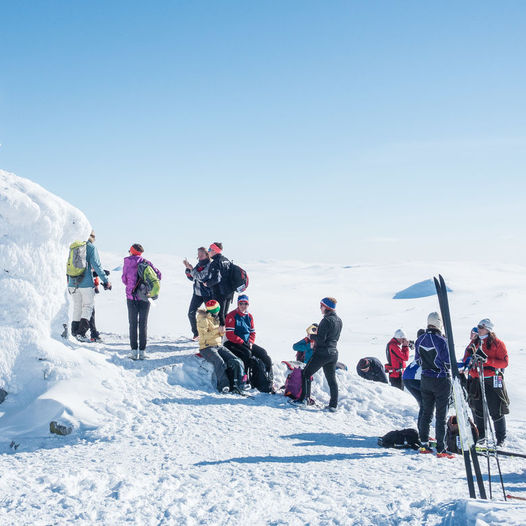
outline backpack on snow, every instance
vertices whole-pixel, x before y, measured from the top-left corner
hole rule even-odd
[[[461,454],[462,452],[460,440],[459,429],[456,415],[452,415],[448,418],[445,439],[445,443],[447,451],[454,453]],[[478,429],[472,420],[469,418],[472,434],[475,444],[479,437]]]
[[[141,301],[148,301],[150,292],[152,291],[155,281],[160,281],[159,274],[155,270],[150,262],[146,260],[142,260],[137,267],[137,283],[132,291],[132,295]],[[145,272],[149,267],[155,275],[156,279],[152,278],[151,272]],[[157,299],[157,295],[151,299]]]
[[[289,373],[286,379],[285,384],[283,387],[284,395],[292,399],[296,400],[300,398],[302,393],[302,368],[298,366],[294,367],[290,362],[284,361],[283,362],[289,370]]]
[[[383,447],[390,448],[405,449],[410,448],[415,450],[420,448],[420,444],[419,435],[417,430],[409,428],[409,429],[398,430],[389,432],[382,437],[378,438],[378,445]]]
[[[249,362],[248,375],[249,381],[252,387],[257,389],[261,392],[268,393],[270,392],[272,386],[269,380],[264,362],[260,359],[254,356],[253,355]]]
[[[87,266],[87,241],[74,241],[69,248],[69,254],[67,262],[67,268],[66,273],[68,277],[79,278],[83,276]]]

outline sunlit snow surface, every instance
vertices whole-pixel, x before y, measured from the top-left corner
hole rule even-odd
[[[506,377],[511,400],[508,449],[526,450],[525,411],[526,346],[523,336],[526,269],[521,266],[435,262],[378,266],[356,265],[319,265],[285,261],[242,262],[250,276],[250,307],[256,322],[257,342],[268,350],[275,362],[276,384],[284,384],[285,370],[279,360],[293,358],[292,343],[302,338],[307,325],[320,319],[319,299],[328,295],[336,296],[344,327],[339,346],[341,359],[350,369],[338,372],[341,408],[337,414],[293,408],[282,395],[257,394],[248,399],[215,393],[208,364],[196,357],[197,346],[185,337],[191,334],[186,314],[192,290],[179,257],[145,253],[163,272],[161,295],[150,311],[148,360],[136,363],[128,359],[127,312],[119,270],[112,273],[113,290],[96,297],[97,322],[105,343],[85,344],[62,340],[59,334],[65,315],[64,274],[68,243],[90,230],[84,214],[28,181],[0,172],[0,385],[10,393],[0,408],[0,524],[9,524],[259,524],[523,524],[526,508],[522,503],[502,503],[498,486],[494,483],[495,502],[469,501],[462,459],[442,460],[408,451],[385,450],[376,446],[376,438],[390,430],[416,426],[417,404],[408,393],[358,378],[354,366],[361,356],[384,356],[386,343],[398,327],[415,336],[430,311],[439,309],[435,296],[393,300],[393,294],[442,272],[454,293],[450,296],[457,352],[460,357],[472,326],[483,317],[491,317],[511,356]],[[506,458],[501,461],[506,487],[514,495],[526,497],[526,461]],[[100,255],[105,269],[120,267],[127,245]],[[49,421],[53,419],[73,426],[74,432],[65,438],[49,434]],[[323,375],[316,375],[312,393],[321,403],[328,403],[328,390]],[[196,247],[209,242],[205,239],[196,239]]]

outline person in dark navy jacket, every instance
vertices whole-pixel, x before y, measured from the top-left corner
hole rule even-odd
[[[388,383],[387,377],[384,371],[384,367],[379,359],[374,357],[366,357],[359,360],[356,370],[358,375],[363,378],[369,380],[384,383]]]
[[[422,412],[419,421],[419,433],[422,444],[421,453],[432,453],[429,444],[429,433],[433,412],[436,411],[435,429],[436,435],[438,456],[447,455],[444,442],[447,411],[451,388],[451,384],[449,372],[450,366],[450,360],[447,340],[441,335],[442,325],[440,315],[436,312],[431,312],[428,317],[426,332],[418,338],[415,344],[415,360],[422,367],[421,380]]]

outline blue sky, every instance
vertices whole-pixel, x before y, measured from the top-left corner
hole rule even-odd
[[[124,253],[132,242],[140,242],[151,252],[169,252],[192,257],[197,246],[219,239],[235,260],[281,258],[351,263],[415,259],[484,259],[524,262],[526,175],[525,49],[526,2],[474,2],[284,1],[160,1],[152,2],[116,1],[25,1],[0,3],[0,168],[33,180],[82,209],[95,227],[100,248]]]

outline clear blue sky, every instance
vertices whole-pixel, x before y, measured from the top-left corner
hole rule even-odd
[[[0,3],[0,168],[33,180],[82,209],[96,228],[99,248],[124,253],[132,242],[141,242],[149,252],[168,252],[193,257],[196,247],[218,239],[235,260],[281,258],[352,263],[383,260],[488,258],[521,262],[525,261],[526,211],[526,2],[316,1],[71,1],[34,1]]]

